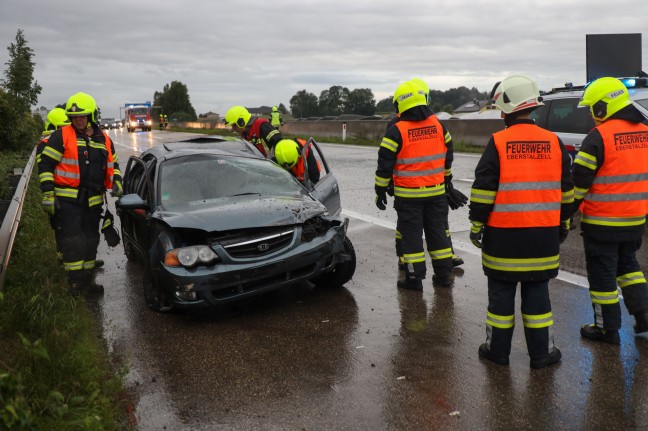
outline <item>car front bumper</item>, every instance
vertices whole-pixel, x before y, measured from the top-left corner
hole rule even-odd
[[[306,242],[293,243],[285,249],[259,259],[227,259],[212,266],[190,268],[165,266],[161,264],[157,271],[156,278],[161,288],[165,291],[176,308],[201,308],[239,300],[273,290],[307,281],[333,269],[337,262],[338,255],[343,252],[347,221],[345,221],[329,228],[324,234]],[[301,228],[297,228],[295,238],[301,238]]]

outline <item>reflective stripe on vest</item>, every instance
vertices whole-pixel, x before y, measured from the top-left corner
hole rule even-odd
[[[395,124],[401,133],[402,143],[393,172],[393,176],[395,188],[395,196],[402,197],[425,197],[438,195],[444,193],[444,181],[446,150],[443,128],[436,116],[432,115],[425,120],[416,122],[402,120]]]
[[[591,187],[585,195],[582,211],[582,223],[612,226],[632,226],[644,224],[648,206],[648,127],[642,124],[617,119],[607,121],[596,127],[602,137],[604,145],[604,160],[598,171]]]
[[[518,124],[492,135],[499,155],[500,165],[500,179],[499,186],[494,198],[494,206],[487,223],[488,226],[505,228],[546,227],[559,226],[562,195],[561,189],[562,167],[562,155],[558,139],[556,135],[532,124]],[[488,197],[484,194],[484,201]]]

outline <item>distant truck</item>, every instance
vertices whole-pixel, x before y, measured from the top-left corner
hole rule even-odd
[[[125,108],[126,118],[126,125],[128,132],[133,132],[138,129],[150,132],[152,129],[151,106],[147,105],[129,105]]]

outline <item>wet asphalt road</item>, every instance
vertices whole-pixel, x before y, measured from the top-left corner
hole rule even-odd
[[[574,229],[561,251],[562,273],[550,286],[555,322],[556,345],[564,352],[561,364],[545,370],[530,370],[519,310],[509,367],[503,367],[478,359],[477,348],[485,339],[486,283],[477,251],[468,240],[469,226],[466,207],[451,213],[450,225],[456,251],[466,262],[457,273],[454,289],[433,288],[428,278],[423,293],[397,290],[393,232],[396,218],[393,208],[379,212],[372,203],[376,148],[324,145],[325,154],[340,184],[344,213],[351,219],[348,235],[355,247],[358,263],[354,279],[341,289],[318,289],[306,284],[207,312],[182,314],[159,314],[146,309],[141,288],[142,267],[126,261],[121,246],[109,250],[103,242],[98,256],[107,262],[97,280],[106,286],[105,296],[96,303],[109,349],[116,362],[129,365],[127,384],[134,393],[138,425],[141,430],[302,429],[316,430],[541,429],[648,429],[648,336],[634,337],[631,318],[624,309],[621,347],[602,345],[581,340],[578,330],[581,324],[592,320],[579,233]],[[112,131],[123,169],[129,156],[159,143],[184,138],[185,134]],[[453,169],[456,187],[468,195],[478,155],[457,155]],[[639,261],[645,266],[648,261],[643,251]]]

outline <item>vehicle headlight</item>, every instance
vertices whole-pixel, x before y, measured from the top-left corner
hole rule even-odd
[[[152,123],[152,121],[151,120],[147,120],[146,123],[147,125],[151,125]]]
[[[136,121],[132,121],[131,120],[130,125],[133,126],[137,125],[137,122]]]
[[[198,246],[193,246],[176,249],[174,249],[166,253],[164,261],[164,264],[168,266],[179,266],[190,267],[199,264],[207,265],[217,260],[218,256],[206,245],[200,245]]]

